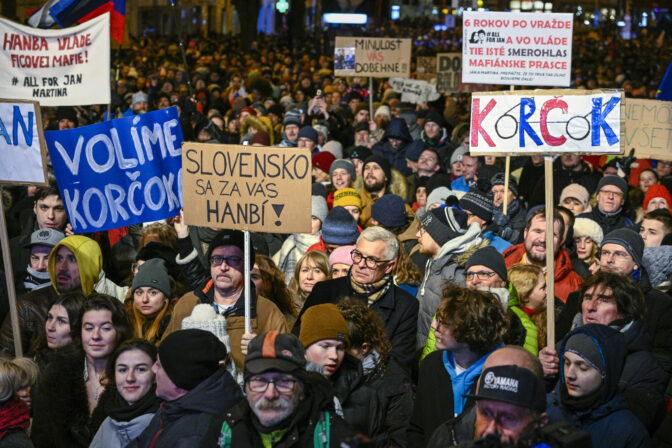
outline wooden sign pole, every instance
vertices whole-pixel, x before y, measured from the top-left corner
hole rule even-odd
[[[250,233],[248,230],[244,230],[244,296],[245,318],[244,316],[245,333],[252,333],[251,329],[250,308],[251,308],[250,291],[251,272],[250,265]]]
[[[507,216],[508,206],[508,191],[509,187],[510,167],[510,157],[508,154],[505,158],[505,166],[504,189],[503,210],[503,214]],[[510,87],[510,91],[514,91],[516,86],[512,85]]]
[[[5,269],[5,276],[7,287],[9,302],[9,307],[14,343],[16,357],[22,357],[23,355],[19,320],[18,316],[16,295],[12,265],[10,255],[10,250],[3,202],[1,197],[2,189],[0,187],[0,240],[3,256],[3,261]]]
[[[369,76],[369,111],[370,113],[369,120],[372,121],[374,120],[373,101],[373,78]]]
[[[546,305],[547,317],[547,342],[545,346],[554,347],[555,343],[555,327],[554,302],[555,298],[554,291],[554,265],[555,261],[554,252],[554,229],[553,178],[553,161],[551,156],[545,156],[545,206],[546,228],[546,267],[547,301]]]

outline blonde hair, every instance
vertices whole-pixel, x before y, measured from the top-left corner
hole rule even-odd
[[[145,339],[152,343],[158,345],[159,341],[159,333],[164,316],[171,311],[171,302],[169,297],[165,297],[164,304],[154,318],[145,316],[136,308],[133,294],[130,299],[126,301],[126,308],[132,324],[133,337]],[[145,324],[149,320],[153,320],[145,332],[143,330]]]
[[[35,383],[37,375],[37,365],[31,360],[27,358],[18,358],[14,360],[0,359],[0,404],[3,404],[13,398],[19,390],[23,389]]]
[[[170,247],[175,250],[177,250],[177,233],[173,227],[166,224],[154,223],[147,226],[143,227],[140,233],[140,239],[138,245],[138,251],[142,248],[149,242],[158,240],[163,244]],[[149,237],[156,235],[156,238],[151,238]]]
[[[329,264],[328,257],[323,251],[315,250],[304,254],[298,261],[294,270],[294,275],[289,284],[290,291],[300,296],[303,301],[308,297],[301,291],[299,283],[299,277],[303,263],[307,260],[311,261],[316,267],[326,275],[327,279],[331,279],[331,269]]]
[[[535,265],[519,264],[515,264],[509,268],[507,273],[509,282],[511,282],[515,288],[518,295],[519,300],[522,304],[523,299],[527,298],[539,281],[539,277],[543,272],[541,268]]]

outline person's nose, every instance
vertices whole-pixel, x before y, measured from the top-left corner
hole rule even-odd
[[[274,383],[269,383],[265,392],[264,393],[264,397],[268,400],[272,400],[276,399],[279,395]]]
[[[126,376],[126,382],[131,384],[135,382],[136,378],[135,372],[134,369],[129,369],[129,370]]]
[[[46,324],[46,331],[49,332],[53,332],[55,329],[55,321],[53,318],[51,321],[47,321]]]
[[[54,209],[52,208],[48,208],[46,214],[49,219],[53,219],[55,216]]]
[[[97,340],[101,338],[101,335],[100,330],[98,327],[94,327],[93,331],[92,332],[92,338],[95,340]]]
[[[499,434],[499,431],[495,417],[494,419],[490,420],[485,430],[481,436],[492,435],[490,434],[494,435]]]
[[[596,309],[596,301],[594,300],[588,300],[587,303],[586,307],[587,311],[592,312],[594,312]]]
[[[48,264],[48,259],[42,259],[38,261],[37,269],[39,272],[43,272],[47,270]]]

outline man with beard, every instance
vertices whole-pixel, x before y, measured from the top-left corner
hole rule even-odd
[[[388,160],[379,155],[372,155],[365,160],[362,171],[363,186],[359,193],[362,200],[362,208],[360,218],[360,223],[364,226],[368,225],[371,218],[371,207],[376,200],[385,194],[390,193],[388,187],[392,177],[390,164]]]
[[[503,252],[504,257],[508,268],[517,263],[534,264],[543,268],[546,264],[546,222],[545,211],[543,207],[531,213],[524,231],[524,242],[513,246]],[[565,303],[569,294],[580,287],[582,279],[574,270],[569,256],[565,249],[560,247],[564,231],[564,222],[560,214],[556,210],[553,217],[554,221],[554,232],[553,239],[554,243],[555,267],[554,273],[555,285],[555,295]]]
[[[304,348],[296,336],[272,331],[256,337],[250,342],[248,355],[245,360],[245,398],[214,420],[205,437],[206,443],[202,446],[225,447],[266,447],[271,446],[294,447],[319,446],[357,446],[360,440],[355,433],[334,410],[334,398],[327,380],[319,374],[306,371]],[[323,444],[316,444],[317,439]]]

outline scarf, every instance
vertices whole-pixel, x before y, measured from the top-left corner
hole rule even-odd
[[[31,291],[43,288],[51,285],[51,280],[48,271],[41,272],[34,270],[31,266],[27,266],[27,274],[24,280],[24,286],[27,291]]]
[[[349,276],[352,289],[358,294],[367,296],[368,306],[372,306],[375,302],[386,294],[392,283],[392,276],[388,274],[383,277],[383,278],[376,282],[369,284],[363,284],[356,281],[352,275]]]
[[[131,405],[128,404],[124,398],[115,390],[114,397],[108,405],[106,410],[111,418],[119,422],[128,422],[142,415],[156,412],[159,408],[160,400],[155,394],[156,386],[154,385],[141,399]]]
[[[603,379],[601,386],[594,392],[586,396],[578,397],[574,397],[570,396],[564,382],[564,377],[563,381],[560,385],[560,400],[563,405],[564,406],[573,412],[586,409],[597,408],[604,402],[603,396],[604,392],[603,391],[606,386]]]
[[[30,424],[29,409],[28,405],[18,398],[14,398],[6,403],[0,409],[0,439],[11,433],[21,431],[26,431]]]

